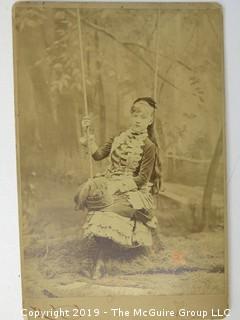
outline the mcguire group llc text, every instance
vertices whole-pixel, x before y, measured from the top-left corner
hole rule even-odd
[[[145,309],[142,308],[124,309],[117,307],[115,308],[111,308],[108,310],[103,310],[99,308],[74,308],[72,309],[54,308],[47,310],[41,310],[37,308],[32,309],[23,309],[23,316],[28,316],[32,319],[46,319],[44,318],[53,319],[68,319],[66,318],[81,319],[95,317],[95,318],[106,315],[109,315],[114,318],[119,318],[136,317],[136,319],[154,317],[154,318],[159,317],[181,317],[185,319],[192,319],[190,318],[199,319],[205,319],[210,317],[216,319],[230,316],[230,309],[226,309],[222,310],[221,309],[201,310],[191,310],[184,308],[177,310],[170,310],[153,308]]]

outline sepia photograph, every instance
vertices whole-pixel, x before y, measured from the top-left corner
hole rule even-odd
[[[228,289],[227,254],[227,219],[223,39],[223,19],[221,6],[214,3],[176,4],[152,3],[77,3],[24,2],[15,4],[13,11],[15,94],[17,137],[17,153],[22,285],[24,299],[42,299],[117,296],[227,296]]]

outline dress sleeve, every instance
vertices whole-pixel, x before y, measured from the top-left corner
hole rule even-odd
[[[143,157],[140,166],[139,172],[137,176],[135,177],[134,178],[135,183],[137,184],[138,188],[141,188],[145,183],[149,182],[149,181],[151,177],[155,162],[156,152],[156,148],[154,144],[152,142],[151,144],[147,144],[144,148]]]
[[[92,155],[93,159],[97,161],[101,160],[107,157],[110,153],[112,145],[114,138],[115,137],[111,137],[111,138],[96,150]]]

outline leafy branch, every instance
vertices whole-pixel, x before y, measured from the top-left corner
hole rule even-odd
[[[82,19],[82,22],[86,24],[88,26],[104,34],[123,47],[136,57],[142,62],[153,72],[155,71],[154,67],[145,59],[138,53],[130,48],[128,42],[124,42],[120,40],[114,35],[105,29],[91,22]],[[182,92],[186,94],[195,95],[190,92],[188,92],[177,86],[172,82],[163,76],[158,72],[158,77],[164,82],[173,88]]]

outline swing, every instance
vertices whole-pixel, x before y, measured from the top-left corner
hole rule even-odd
[[[156,149],[156,142],[154,138],[154,115],[156,104],[152,98],[148,97],[144,97],[135,100],[133,104],[135,108],[131,113],[137,112],[145,116],[141,118],[141,126],[139,132],[134,126],[112,139],[107,152],[104,157],[99,156],[98,161],[110,155],[111,165],[102,176],[94,176],[93,171],[93,161],[92,156],[96,159],[96,154],[91,154],[90,149],[89,136],[89,125],[86,129],[86,145],[88,149],[90,176],[88,180],[80,186],[77,194],[74,199],[76,205],[75,210],[87,210],[86,219],[83,225],[83,239],[94,240],[95,245],[97,245],[100,257],[96,258],[96,265],[93,274],[93,278],[102,275],[102,272],[98,272],[99,261],[105,260],[101,256],[108,245],[111,251],[112,245],[117,245],[120,249],[135,250],[138,248],[149,248],[153,246],[152,232],[157,226],[157,220],[152,211],[154,207],[151,191],[153,186],[151,182],[152,176],[156,173],[155,166],[157,162]],[[89,113],[87,99],[85,71],[84,66],[83,43],[80,12],[79,8],[77,14],[79,43],[81,63],[85,116],[88,117]],[[154,95],[155,101],[157,96],[158,74],[158,68],[159,60],[156,49],[156,66],[154,78]],[[156,43],[158,49],[159,43],[158,38],[159,34],[157,34]],[[141,181],[145,176],[141,183],[135,181]],[[158,16],[159,21],[159,11]]]
[[[78,34],[79,41],[80,57],[81,66],[82,74],[82,79],[83,91],[84,101],[85,115],[87,118],[89,114],[87,98],[87,94],[85,74],[84,60],[83,47],[83,41],[81,23],[81,18],[80,9],[78,9],[77,12]],[[88,186],[85,188],[89,189],[91,185],[91,189],[93,192],[95,186],[98,191],[96,194],[92,194],[91,196],[93,197],[98,195],[99,194],[99,189],[103,184],[102,185],[103,180],[102,179],[98,187],[97,185],[100,180],[96,180],[94,184],[92,180],[93,178],[93,161],[89,146],[89,127],[87,127],[86,130],[86,138],[88,150],[89,162],[89,170],[90,178],[88,181]],[[154,86],[154,92],[153,94],[155,102],[157,99],[158,77],[159,61],[158,51],[159,47],[159,30],[158,32],[156,36],[156,54],[155,63]],[[158,30],[160,15],[160,10],[158,10],[157,15],[157,30]],[[74,199],[76,203],[76,208],[79,206],[78,199],[77,195]],[[82,195],[83,197],[84,195],[84,191]]]

